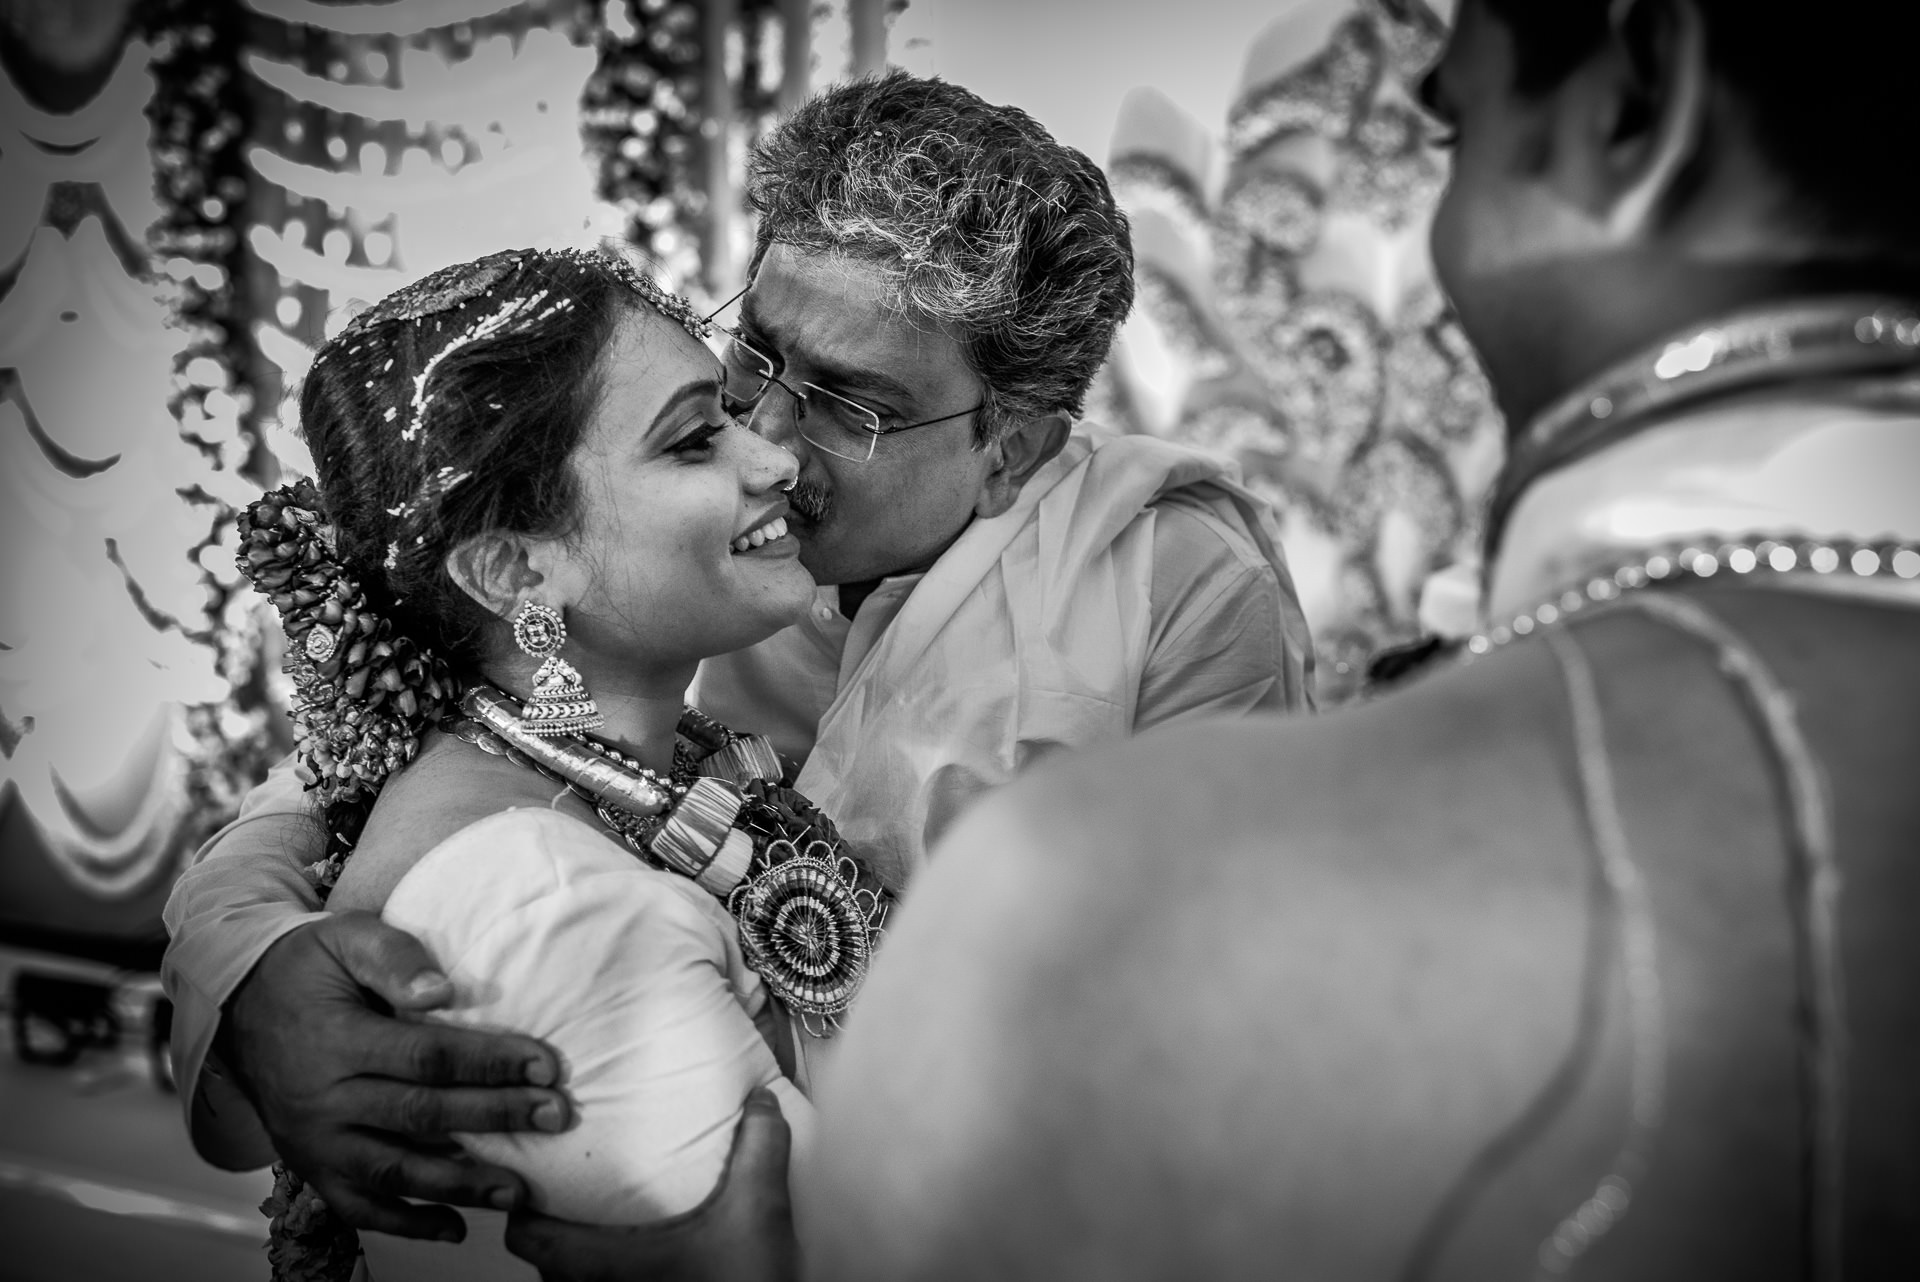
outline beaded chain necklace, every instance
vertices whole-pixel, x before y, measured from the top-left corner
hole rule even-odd
[[[446,720],[443,728],[465,742],[558,781],[591,806],[605,828],[652,867],[688,877],[721,900],[738,922],[745,957],[810,1036],[829,1037],[857,991],[880,938],[893,896],[860,862],[848,854],[833,824],[802,795],[780,784],[785,768],[764,736],[738,734],[690,706],[682,711],[672,773],[665,777],[609,745],[581,734],[557,739],[533,734],[521,724],[519,703],[494,688],[475,685],[461,698],[461,716]]]
[[[1549,407],[1520,434],[1498,484],[1489,519],[1488,547],[1492,552],[1521,493],[1547,473],[1665,421],[1663,412],[1712,398],[1783,382],[1920,369],[1920,305],[1882,298],[1845,298],[1746,312],[1674,338],[1655,351],[1623,363]],[[1599,566],[1528,609],[1503,619],[1466,642],[1468,654],[1483,655],[1588,608],[1649,587],[1727,574],[1729,580],[1805,574],[1828,579],[1920,579],[1920,544],[1898,539],[1815,538],[1791,533],[1752,531],[1722,539],[1699,537],[1640,550],[1628,561]]]
[[[1707,580],[1726,572],[1734,579],[1805,573],[1832,578],[1920,580],[1920,544],[1895,540],[1868,541],[1753,535],[1707,547],[1697,543],[1672,543],[1646,553],[1608,573],[1603,572],[1470,638],[1466,647],[1469,654],[1482,655],[1575,614],[1592,605],[1613,601],[1624,594],[1689,578]]]

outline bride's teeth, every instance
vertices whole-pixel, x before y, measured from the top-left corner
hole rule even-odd
[[[786,536],[788,529],[785,518],[776,519],[737,538],[730,545],[735,552],[745,552]]]

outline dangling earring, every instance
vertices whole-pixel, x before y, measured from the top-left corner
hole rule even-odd
[[[604,725],[604,716],[587,691],[577,670],[556,654],[567,637],[562,613],[552,607],[530,602],[518,611],[513,620],[513,640],[526,655],[543,660],[534,677],[532,695],[521,711],[521,724],[530,734],[555,737],[580,733]]]

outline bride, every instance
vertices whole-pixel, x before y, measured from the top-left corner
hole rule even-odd
[[[522,1174],[535,1208],[559,1218],[607,1224],[654,1222],[694,1208],[716,1186],[748,1094],[770,1089],[802,1148],[808,1138],[803,1031],[825,1034],[857,986],[886,908],[875,882],[839,849],[832,824],[780,781],[781,764],[764,739],[734,733],[682,705],[699,660],[752,644],[802,617],[814,591],[784,522],[796,460],[735,423],[703,321],[622,262],[585,251],[505,251],[437,273],[370,308],[320,351],[302,393],[301,418],[318,479],[264,497],[244,517],[242,564],[280,610],[292,654],[303,770],[326,804],[329,858],[312,870],[332,910],[371,910],[422,939],[446,968],[458,996],[444,1019],[538,1036],[559,1051],[578,1122],[566,1132],[463,1136],[468,1152]],[[314,1268],[342,1277],[356,1262],[350,1233],[283,1169],[273,1202],[276,1275]],[[501,1248],[497,1225],[456,1247],[369,1234],[363,1244],[371,1276],[532,1277]]]

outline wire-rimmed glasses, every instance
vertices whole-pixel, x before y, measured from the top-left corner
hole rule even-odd
[[[985,404],[913,423],[888,425],[874,409],[809,381],[791,384],[778,376],[776,360],[733,330],[719,327],[729,339],[721,359],[725,377],[724,393],[730,408],[753,409],[775,385],[794,399],[796,430],[811,445],[837,457],[861,464],[871,459],[879,438],[978,412]]]

